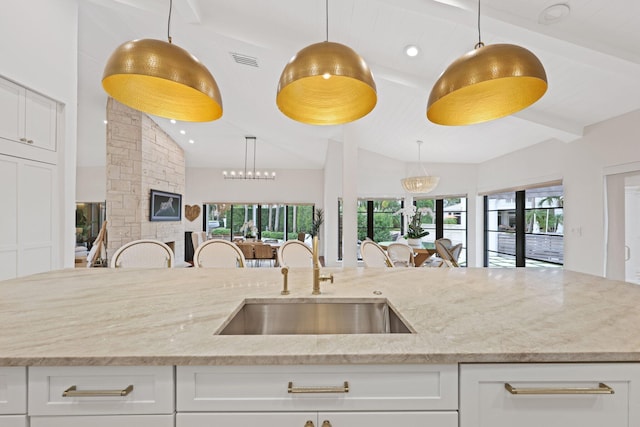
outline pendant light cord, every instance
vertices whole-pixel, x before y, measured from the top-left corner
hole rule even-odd
[[[328,43],[329,25],[328,18],[329,20],[328,13],[328,0],[326,0],[325,4],[326,18],[326,40]]]
[[[480,13],[481,5],[481,0],[478,0],[478,11],[477,18],[478,38],[478,42],[475,46],[475,49],[477,49],[484,46],[484,44],[481,39],[481,28],[480,24],[481,20],[480,21],[481,11]]]
[[[171,17],[172,11],[172,0],[170,0],[169,12],[168,19],[167,30],[167,34],[168,42],[171,43],[172,41],[170,34]]]
[[[429,176],[428,172],[427,172],[425,167],[421,160],[421,146],[423,142],[419,140],[417,141],[418,149],[418,159],[419,163],[422,168],[424,175]]]

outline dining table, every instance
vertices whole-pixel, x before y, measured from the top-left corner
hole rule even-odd
[[[414,261],[415,267],[421,267],[430,257],[436,253],[435,244],[432,242],[422,242],[422,248],[410,246],[413,250],[414,254]],[[382,248],[386,250],[388,246],[392,243],[403,243],[401,242],[384,241],[378,243]]]

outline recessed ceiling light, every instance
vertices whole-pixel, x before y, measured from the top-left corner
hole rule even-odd
[[[195,142],[193,139],[189,139],[189,143],[192,144],[196,143]]]
[[[186,131],[184,130],[180,130],[180,134],[185,135],[186,133]]]
[[[405,47],[405,54],[410,57],[414,57],[418,55],[420,51],[418,47],[414,45],[409,45]]]
[[[565,19],[570,13],[570,6],[565,3],[559,3],[550,6],[546,8],[540,13],[539,18],[539,23],[547,25],[557,23]]]
[[[172,124],[176,124],[176,120],[175,119],[171,119],[170,122]]]

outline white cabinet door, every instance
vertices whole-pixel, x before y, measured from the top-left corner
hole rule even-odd
[[[19,168],[18,183],[18,277],[52,270],[54,265],[54,256],[55,226],[58,222],[56,191],[56,166],[38,162],[23,161]]]
[[[132,415],[128,416],[74,416],[30,417],[30,427],[132,427],[174,427],[174,415]],[[0,422],[0,426],[5,427]]]
[[[176,427],[249,427],[253,426],[268,427],[317,427],[317,413],[313,412],[304,412],[300,413],[178,413],[176,416]]]
[[[271,413],[258,412],[254,413],[177,413],[176,418],[176,427],[245,427],[250,426],[273,427],[354,427],[358,426],[375,427],[388,427],[394,425],[405,427],[458,427],[458,417],[456,411],[442,412],[426,412],[333,412]]]
[[[48,150],[55,151],[56,147],[57,103],[49,98],[27,90],[25,102],[25,129],[24,133],[27,143],[35,147],[43,148]]]
[[[569,426],[592,427],[627,427],[638,424],[640,407],[640,364],[514,364],[492,365],[460,365],[460,427],[564,427]]]
[[[353,427],[357,426],[376,427],[387,427],[391,426],[412,427],[458,427],[458,413],[455,411],[438,412],[434,411],[432,412],[364,412],[360,413],[340,412],[322,412],[318,414],[318,427]]]
[[[0,155],[0,181],[3,187],[2,209],[0,209],[0,281],[17,277],[18,273],[18,220],[19,216],[18,207],[18,185],[19,169],[24,161],[14,157]]]
[[[28,417],[25,415],[14,415],[12,416],[0,416],[0,427],[28,427]]]
[[[0,78],[0,153],[22,158],[35,160],[54,164],[58,161],[57,157],[58,119],[63,120],[62,105],[58,113],[59,104],[54,100],[39,94],[10,81]]]
[[[24,88],[9,81],[0,78],[0,137],[14,141],[20,141],[20,138],[24,138],[24,132],[25,90]]]
[[[55,196],[57,167],[46,163],[34,162],[10,156],[0,155],[0,181],[3,187],[2,206],[0,210],[0,280],[8,279],[52,270],[56,264],[54,250],[59,239],[56,233],[55,225],[58,221],[58,212],[59,203]]]

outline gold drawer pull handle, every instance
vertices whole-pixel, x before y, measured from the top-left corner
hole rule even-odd
[[[124,389],[120,390],[77,390],[76,386],[72,385],[67,389],[63,392],[62,397],[97,397],[120,396],[126,396],[130,394],[134,389],[133,385],[130,385]]]
[[[314,427],[314,423],[310,420],[306,421],[306,422],[304,427]]]
[[[615,394],[615,390],[603,383],[599,383],[597,388],[568,387],[566,388],[514,388],[510,383],[505,383],[505,389],[510,393],[514,395],[518,394],[523,395],[558,395],[581,394]]]
[[[349,386],[348,381],[345,381],[343,386],[333,387],[294,387],[292,382],[288,382],[288,393],[349,393]]]

